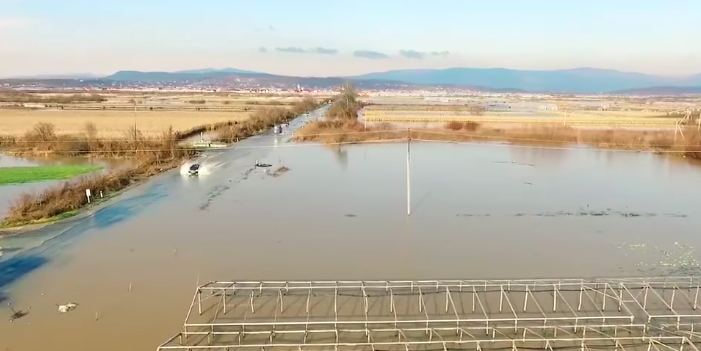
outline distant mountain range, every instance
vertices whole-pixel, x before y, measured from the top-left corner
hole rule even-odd
[[[131,71],[119,71],[114,74],[103,78],[107,80],[126,82],[171,82],[198,81],[215,78],[239,75],[267,75],[262,73],[231,68],[217,69],[210,68],[208,69],[202,69],[168,72],[153,72]]]
[[[476,68],[422,69],[397,70],[345,77],[307,77],[285,76],[231,68],[218,69],[209,68],[203,69],[169,72],[120,71],[112,75],[96,79],[87,75],[73,78],[90,79],[90,84],[110,86],[141,83],[178,85],[196,83],[229,85],[243,81],[249,84],[284,86],[297,86],[323,88],[336,86],[346,81],[352,81],[361,88],[398,88],[413,89],[427,87],[465,88],[485,91],[575,93],[616,93],[627,94],[653,92],[657,91],[672,94],[698,94],[701,89],[701,74],[679,77],[670,77],[592,68],[582,68],[563,70],[519,70],[500,68],[481,69]],[[67,76],[45,76],[32,79],[61,78],[61,84],[66,84]]]
[[[660,87],[655,87],[635,89],[623,90],[612,92],[612,94],[629,95],[654,95],[658,96],[665,95],[671,96],[678,95],[701,95],[701,86],[682,87],[676,86],[658,86]]]
[[[677,78],[591,68],[584,68],[564,70],[538,71],[518,70],[498,68],[490,69],[460,68],[444,69],[398,70],[376,73],[372,73],[354,77],[354,79],[371,80],[375,79],[386,80],[394,80],[428,85],[443,84],[486,86],[493,88],[502,89],[506,88],[538,92],[585,93],[604,93],[622,90],[647,88],[661,86],[678,86],[682,87],[701,86],[701,74]]]

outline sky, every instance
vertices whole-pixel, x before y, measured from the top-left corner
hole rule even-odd
[[[593,67],[662,75],[701,74],[701,0],[691,0],[382,0],[325,1],[317,0],[99,0],[0,0],[0,76],[87,73],[105,75],[121,70],[164,71],[229,67],[277,74],[311,76],[341,76],[396,69],[464,67],[497,67],[540,70]]]

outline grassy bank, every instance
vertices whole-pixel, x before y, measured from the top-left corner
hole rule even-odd
[[[22,154],[46,154],[79,156],[128,157],[136,161],[133,166],[98,175],[83,177],[79,179],[68,181],[37,194],[25,193],[13,202],[1,227],[12,227],[64,218],[68,215],[75,214],[87,204],[85,189],[90,189],[94,195],[102,193],[104,197],[109,197],[133,184],[159,173],[179,166],[183,160],[196,156],[197,150],[178,146],[179,141],[203,131],[214,131],[220,139],[228,142],[242,139],[264,131],[273,125],[287,121],[300,114],[309,112],[319,107],[318,103],[312,99],[307,99],[288,108],[278,107],[259,110],[249,119],[242,121],[232,121],[198,127],[184,133],[174,132],[172,128],[164,132],[159,137],[145,138],[136,127],[126,130],[123,139],[102,139],[97,137],[96,127],[88,123],[85,127],[85,132],[79,135],[56,135],[51,124],[43,123],[36,125],[32,131],[20,138],[9,141],[0,139],[0,146],[4,141],[5,151]]]
[[[253,113],[248,120],[242,123],[232,123],[220,124],[211,129],[215,131],[215,141],[229,143],[255,135],[274,126],[274,125],[284,123],[292,119],[301,114],[308,113],[318,108],[320,105],[315,99],[307,98],[289,108],[278,107],[262,109]]]
[[[103,168],[99,166],[73,165],[60,165],[58,166],[19,167],[8,167],[0,168],[0,185],[36,182],[50,180],[63,180],[72,178],[79,175],[95,171]]]
[[[69,217],[78,213],[80,209],[88,204],[84,189],[90,189],[94,196],[99,196],[100,192],[105,197],[109,197],[133,184],[159,173],[176,167],[181,164],[181,158],[173,158],[168,160],[158,161],[154,159],[143,159],[131,167],[123,168],[100,175],[88,176],[66,182],[48,189],[40,193],[25,193],[13,201],[4,222],[0,224],[0,227],[10,227],[50,221]]]

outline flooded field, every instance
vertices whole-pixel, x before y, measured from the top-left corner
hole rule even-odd
[[[0,154],[0,167],[30,167],[48,165],[91,165],[102,166],[107,170],[125,163],[123,160],[106,160],[83,158],[57,157],[33,157],[29,158],[12,156]],[[64,181],[59,180],[57,181],[46,181],[33,183],[15,184],[0,186],[0,221],[5,216],[13,201],[19,197],[22,193],[29,192],[38,192]]]
[[[4,349],[28,351],[52,349],[151,350],[180,330],[197,282],[216,280],[283,280],[522,278],[662,275],[698,273],[701,219],[699,206],[701,167],[682,160],[648,154],[597,150],[555,150],[488,144],[465,145],[412,143],[412,217],[406,217],[406,144],[360,145],[338,148],[292,144],[269,134],[245,140],[238,148],[213,152],[201,161],[208,172],[192,178],[175,171],[156,177],[83,220],[64,223],[32,235],[35,240],[53,237],[44,244],[28,250],[18,239],[0,241],[0,245],[17,251],[11,258],[0,259],[1,316],[10,316],[8,301],[17,309],[29,309],[29,314],[11,323],[0,323]],[[75,311],[58,314],[56,304],[77,303]],[[272,165],[268,168],[254,168],[255,161]],[[275,173],[280,166],[290,168],[286,173]]]

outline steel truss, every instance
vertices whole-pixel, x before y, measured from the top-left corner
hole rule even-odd
[[[662,278],[483,280],[365,281],[211,282],[198,287],[192,300],[182,331],[160,346],[157,350],[227,350],[256,348],[332,350],[344,349],[386,350],[531,349],[630,349],[696,351],[701,339],[701,311],[697,308],[701,283],[694,277]]]

